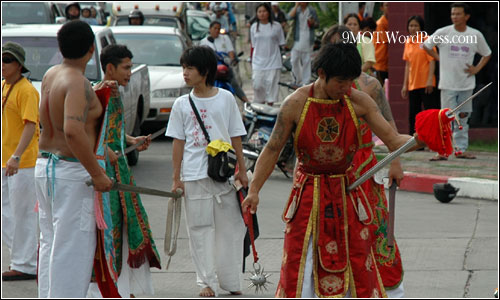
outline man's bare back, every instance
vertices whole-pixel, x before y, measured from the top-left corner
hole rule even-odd
[[[55,66],[48,70],[43,79],[42,86],[40,112],[40,120],[43,130],[41,134],[39,147],[42,150],[69,157],[76,157],[67,142],[65,135],[65,128],[75,125],[82,125],[88,137],[88,141],[91,149],[95,148],[103,108],[90,83],[78,69],[63,64]]]

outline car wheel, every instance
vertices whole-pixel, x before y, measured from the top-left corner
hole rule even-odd
[[[136,148],[135,150],[127,154],[127,158],[129,166],[134,166],[138,163],[139,157],[139,152]],[[133,133],[132,133],[134,137],[139,136],[140,136],[141,132],[140,120],[139,116],[136,116]]]

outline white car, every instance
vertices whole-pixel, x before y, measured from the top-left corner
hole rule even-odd
[[[180,62],[180,58],[183,52],[186,48],[186,42],[179,31],[175,28],[159,26],[116,26],[111,28],[118,44],[124,44],[130,49],[133,55],[133,63],[145,64],[148,66],[151,85],[151,101],[149,113],[146,119],[146,123],[155,123],[161,122],[163,126],[168,121],[171,109],[176,98],[184,94],[189,93],[191,89],[187,87],[183,78],[183,71]]]
[[[40,94],[42,77],[50,67],[61,63],[63,58],[58,48],[57,33],[62,25],[58,24],[40,25],[18,25],[12,24],[2,26],[2,45],[8,41],[16,42],[23,46],[26,53],[26,65],[30,72],[26,74]],[[141,131],[141,126],[149,112],[150,102],[150,81],[148,69],[145,64],[139,65],[135,63],[132,69],[132,73],[128,86],[119,88],[124,108],[125,128],[126,133],[135,136],[140,135]],[[116,42],[112,32],[109,28],[102,26],[91,26],[95,36],[95,42],[96,48],[93,56],[86,66],[85,75],[91,82],[102,80],[104,75],[101,68],[100,55],[102,48],[110,44],[115,44]],[[127,154],[129,165],[135,165],[138,160],[138,152],[134,151]]]

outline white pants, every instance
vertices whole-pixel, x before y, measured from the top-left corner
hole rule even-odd
[[[96,244],[96,228],[94,208],[94,189],[84,184],[90,177],[88,173],[80,163],[61,160],[55,163],[55,177],[53,183],[52,176],[52,161],[45,158],[38,158],[35,170],[36,193],[39,200],[39,218],[41,235],[40,239],[38,289],[40,298],[51,297],[63,298],[86,297],[91,277]]]
[[[35,168],[28,168],[18,169],[18,173],[9,177],[5,175],[6,169],[2,167],[2,239],[8,247],[10,251],[11,269],[30,274],[36,274],[37,265],[38,229],[38,216],[35,211],[36,197],[34,183],[34,174]]]
[[[252,77],[254,93],[254,103],[271,103],[278,102],[279,82],[281,69],[274,69],[270,70],[252,70]]]
[[[308,252],[307,251],[306,263],[304,269],[304,276],[302,289],[302,293],[301,298],[319,298],[315,293],[314,284],[313,265],[312,248],[312,237],[309,241]],[[386,290],[387,298],[404,298],[404,289],[402,281],[401,283],[396,289],[390,290]],[[350,290],[348,290],[344,298],[351,298]]]
[[[122,262],[121,271],[117,283],[118,291],[122,298],[129,298],[131,294],[142,294],[154,295],[154,289],[152,283],[149,261],[146,259],[145,263],[138,268],[131,268],[127,262],[129,256],[128,237],[126,226],[123,226],[122,233],[123,237],[122,244]],[[87,294],[87,298],[103,298],[103,297],[98,287],[97,283],[93,282],[90,285],[89,290]]]
[[[240,277],[243,259],[243,247],[245,232],[245,227],[234,189],[227,183],[219,183],[209,178],[185,182],[185,215],[189,238],[190,252],[196,269],[198,285],[202,288],[209,287],[218,295],[217,284],[225,291],[241,291]]]
[[[302,86],[308,84],[310,80],[311,76],[311,51],[299,51],[292,48],[291,54],[291,58],[292,72],[295,78],[295,82],[298,86]]]

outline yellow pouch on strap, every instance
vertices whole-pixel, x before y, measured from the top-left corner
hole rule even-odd
[[[220,152],[226,152],[230,150],[234,150],[230,143],[225,142],[219,139],[218,140],[212,141],[210,142],[206,148],[206,152],[213,157],[214,157]]]

